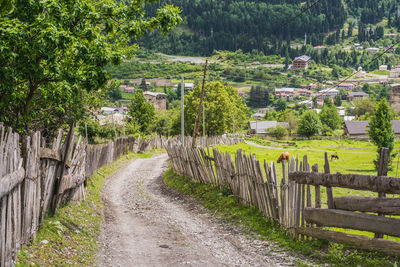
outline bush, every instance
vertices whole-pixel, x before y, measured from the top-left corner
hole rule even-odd
[[[271,136],[272,136],[277,139],[282,139],[284,137],[288,136],[288,131],[285,127],[278,125],[276,127],[272,127],[267,129],[267,133]]]

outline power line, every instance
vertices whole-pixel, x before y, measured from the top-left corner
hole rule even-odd
[[[382,52],[378,54],[366,64],[363,66],[368,66],[374,62],[375,61],[382,57],[388,51],[391,49],[392,49],[399,44],[400,44],[400,38],[399,40],[387,48]],[[362,70],[357,70],[356,72],[350,75],[343,79],[338,83],[330,88],[333,89],[338,87],[339,85],[340,84],[347,81],[349,79],[361,71]]]

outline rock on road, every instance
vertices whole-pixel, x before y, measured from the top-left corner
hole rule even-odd
[[[267,242],[248,238],[237,231],[222,223],[192,201],[173,192],[163,184],[162,175],[167,167],[167,156],[163,154],[144,159],[135,159],[106,179],[102,192],[102,197],[105,205],[104,210],[105,218],[101,230],[100,243],[102,247],[98,253],[98,266],[292,266],[295,259],[275,245]]]

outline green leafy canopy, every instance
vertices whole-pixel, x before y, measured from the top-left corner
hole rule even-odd
[[[181,22],[180,9],[172,5],[166,5],[158,9],[153,16],[148,17],[143,10],[144,4],[155,1],[137,0],[118,1],[108,0],[69,0],[65,1],[51,0],[33,1],[15,0],[14,8],[0,17],[0,96],[0,121],[21,131],[45,129],[50,131],[65,123],[79,120],[91,107],[96,105],[102,96],[102,91],[111,76],[103,68],[109,64],[117,64],[133,55],[133,51],[137,48],[136,41],[145,31],[159,29],[165,33]]]

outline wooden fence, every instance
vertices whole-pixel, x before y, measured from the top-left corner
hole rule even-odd
[[[57,208],[68,201],[77,201],[84,200],[86,196],[86,180],[100,167],[109,163],[130,151],[137,151],[159,145],[145,140],[137,140],[132,137],[120,138],[105,145],[87,145],[86,141],[75,135],[72,131],[65,137],[61,130],[51,144],[46,143],[39,132],[34,133],[31,137],[26,137],[22,140],[12,129],[6,129],[0,125],[0,242],[0,266],[14,266],[17,251],[32,238],[36,236],[38,230],[45,216],[54,213]]]
[[[163,138],[153,138],[149,139],[129,137],[122,137],[103,145],[88,145],[86,141],[76,135],[72,128],[65,137],[63,131],[59,130],[58,135],[51,143],[47,143],[38,131],[30,137],[26,137],[22,140],[12,129],[5,129],[0,123],[0,267],[14,265],[17,251],[33,237],[35,236],[46,215],[52,214],[63,204],[69,201],[80,201],[85,199],[87,193],[86,182],[100,167],[108,164],[130,151],[143,152],[152,148],[164,148],[168,141]],[[206,144],[233,144],[239,140],[226,137],[211,137],[206,140]],[[187,138],[188,143],[191,138]]]
[[[289,162],[283,161],[281,179],[277,178],[276,166],[274,162],[269,163],[256,160],[255,155],[247,154],[240,149],[234,154],[236,158],[232,159],[230,153],[220,153],[217,148],[196,148],[184,147],[174,141],[169,141],[166,148],[173,169],[176,173],[189,177],[198,182],[209,184],[219,187],[228,186],[236,197],[238,201],[246,205],[254,205],[268,218],[280,223],[282,229],[287,230],[293,238],[301,238],[307,236],[339,243],[345,243],[357,248],[379,250],[391,255],[400,256],[400,242],[379,238],[383,234],[400,237],[400,220],[393,218],[384,218],[383,214],[400,215],[400,199],[383,197],[382,193],[400,194],[400,179],[384,177],[382,173],[378,176],[351,174],[330,174],[328,157],[325,152],[324,173],[318,173],[318,165],[314,164],[311,168],[306,155],[301,159],[292,157]],[[371,198],[350,196],[333,198],[333,187],[340,187],[381,193],[378,198]],[[377,239],[359,235],[352,235],[337,231],[329,231],[322,227],[332,227],[352,229],[377,233]],[[326,203],[321,202],[321,185],[326,187]],[[358,212],[378,213],[376,215]]]

